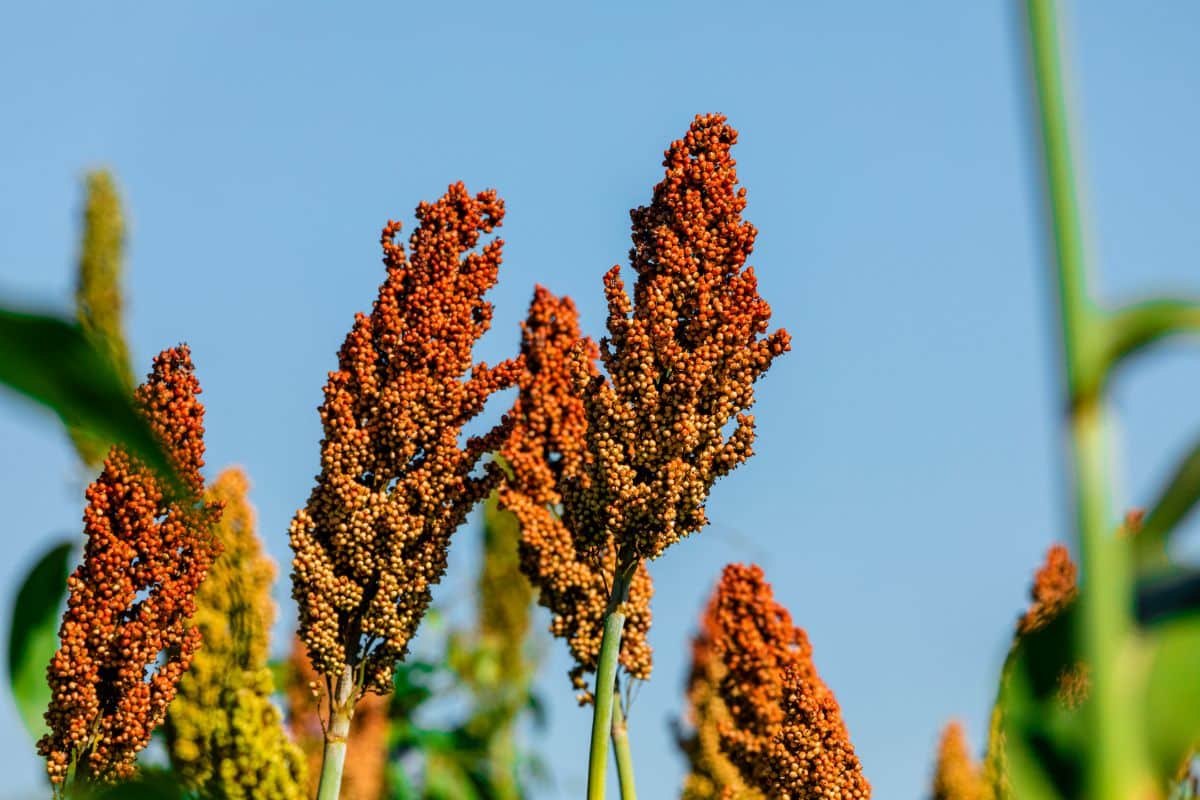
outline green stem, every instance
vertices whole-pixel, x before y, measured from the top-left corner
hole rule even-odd
[[[334,694],[330,701],[330,719],[325,731],[325,740],[322,765],[318,791],[317,800],[338,800],[340,792],[350,725],[353,713],[355,686],[352,668],[347,666],[338,680]]]
[[[1076,633],[1083,657],[1090,670],[1089,735],[1086,739],[1086,796],[1098,800],[1122,800],[1141,795],[1144,758],[1139,750],[1136,702],[1130,694],[1124,646],[1132,632],[1131,597],[1133,583],[1128,554],[1112,534],[1114,517],[1110,506],[1109,423],[1102,392],[1108,364],[1107,351],[1111,324],[1089,293],[1084,232],[1072,158],[1070,118],[1061,61],[1057,10],[1054,0],[1026,0],[1033,73],[1037,95],[1048,199],[1052,219],[1069,418],[1070,458],[1074,484],[1074,509],[1083,577],[1080,630]]]
[[[614,576],[612,591],[604,624],[603,636],[598,661],[589,755],[587,800],[605,800],[605,787],[607,772],[607,751],[613,712],[616,672],[625,617],[622,606],[628,600],[629,588],[636,566],[636,560],[631,564],[619,564]]]
[[[624,716],[619,698],[613,702],[611,734],[619,779],[621,800],[636,800],[636,790],[631,750],[628,735],[628,726]]]

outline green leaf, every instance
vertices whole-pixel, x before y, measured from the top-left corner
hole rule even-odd
[[[26,728],[35,739],[39,739],[46,731],[43,715],[50,701],[50,692],[46,679],[46,669],[57,648],[59,615],[67,593],[68,562],[74,543],[69,540],[57,544],[39,559],[24,579],[15,598],[9,636],[8,667],[10,684],[16,704]]]
[[[1077,602],[1040,630],[1019,637],[1006,665],[1000,700],[1003,730],[1003,759],[1013,796],[1022,800],[1075,800],[1082,797],[1082,759],[1086,733],[1081,706],[1066,697],[1063,688],[1064,678],[1080,667],[1073,645]]]
[[[23,313],[0,307],[0,382],[55,412],[69,429],[77,429],[106,442],[119,442],[162,476],[177,480],[168,459],[145,420],[138,411],[126,386],[107,356],[100,352],[78,326],[52,317]]]
[[[1200,498],[1200,442],[1197,442],[1182,461],[1177,466],[1171,479],[1146,516],[1142,529],[1133,539],[1135,550],[1140,565],[1158,565],[1166,561],[1166,545],[1169,535],[1188,514]]]
[[[1169,336],[1200,332],[1200,301],[1171,297],[1160,297],[1125,306],[1112,312],[1107,322],[1108,354],[1109,364],[1115,364]]]
[[[1154,627],[1148,634],[1153,653],[1146,684],[1145,707],[1148,740],[1153,764],[1158,779],[1168,784],[1177,776],[1184,759],[1200,740],[1200,613],[1170,619]]]

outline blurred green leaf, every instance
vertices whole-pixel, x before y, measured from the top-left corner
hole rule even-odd
[[[39,739],[47,731],[43,718],[51,696],[46,677],[46,669],[58,645],[57,635],[60,613],[67,593],[68,561],[75,543],[64,541],[55,545],[36,562],[21,584],[14,600],[8,647],[8,668],[10,685],[16,704],[26,728],[35,739]]]
[[[1176,778],[1185,758],[1200,741],[1200,613],[1171,619],[1153,628],[1148,634],[1153,653],[1146,684],[1145,709],[1148,741],[1156,775],[1166,786]]]
[[[1139,564],[1143,566],[1162,565],[1166,560],[1166,546],[1169,535],[1190,512],[1200,497],[1200,442],[1197,442],[1175,468],[1174,474],[1146,516],[1141,530],[1133,539],[1135,550]]]
[[[175,474],[149,426],[138,411],[126,386],[109,360],[76,325],[54,318],[0,308],[0,382],[55,412],[67,427],[84,431],[106,442],[119,442],[158,473],[174,482]]]
[[[1002,714],[1004,759],[1013,796],[1022,800],[1082,800],[1082,748],[1086,735],[1079,697],[1071,697],[1064,683],[1081,668],[1073,646],[1077,602],[1040,630],[1019,637],[1006,665],[1000,700]]]

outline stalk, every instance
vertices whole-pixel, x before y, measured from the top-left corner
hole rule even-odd
[[[634,560],[630,563],[622,563],[615,572],[611,596],[606,614],[600,652],[598,657],[593,716],[589,755],[587,800],[604,800],[607,771],[607,748],[612,726],[616,672],[625,617],[623,606],[628,599],[630,585],[638,562]]]
[[[1106,367],[1105,353],[1110,325],[1106,313],[1097,307],[1089,291],[1083,228],[1071,148],[1070,118],[1061,63],[1057,12],[1055,0],[1027,0],[1027,13],[1033,77],[1037,95],[1046,181],[1045,186],[1052,223],[1068,407],[1069,459],[1073,482],[1074,513],[1083,575],[1080,625],[1076,634],[1082,655],[1090,670],[1089,735],[1086,740],[1086,796],[1098,800],[1127,800],[1143,789],[1136,704],[1128,688],[1132,686],[1123,649],[1133,630],[1130,601],[1133,581],[1128,555],[1113,535],[1109,465],[1110,419],[1102,398]]]
[[[631,750],[628,735],[628,726],[622,710],[619,698],[613,702],[611,735],[618,772],[621,800],[636,800],[636,791]]]
[[[338,680],[335,692],[330,703],[330,720],[325,732],[325,740],[317,800],[338,800],[342,781],[350,724],[353,714],[355,688],[354,675],[351,667],[347,666]]]

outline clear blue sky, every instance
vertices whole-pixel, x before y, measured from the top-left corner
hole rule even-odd
[[[490,361],[512,351],[534,281],[577,298],[589,333],[602,333],[601,273],[628,251],[628,209],[649,199],[664,148],[698,112],[724,111],[743,134],[736,155],[760,238],[753,258],[764,292],[795,344],[760,386],[758,455],[713,491],[710,527],[654,562],[656,677],[640,692],[632,723],[643,797],[673,797],[683,771],[667,722],[679,712],[687,640],[711,583],[728,560],[757,560],[813,641],[818,667],[836,692],[867,774],[881,799],[922,796],[939,727],[958,715],[979,743],[1011,626],[1045,546],[1064,534],[1054,352],[1014,2],[723,3],[485,4],[169,3],[7,4],[0,25],[0,297],[65,310],[70,302],[82,170],[104,164],[116,171],[130,217],[128,329],[140,374],[156,351],[182,340],[192,345],[208,408],[209,470],[236,462],[248,468],[268,549],[286,564],[286,526],[317,470],[321,384],[355,311],[368,308],[381,277],[378,229],[461,178],[473,189],[495,186],[509,203],[495,326],[479,350]],[[1200,90],[1200,5],[1183,1],[1134,4],[1094,1],[1078,7],[1071,26],[1097,260],[1110,293],[1200,284]],[[55,534],[79,531],[82,480],[66,442],[49,419],[0,394],[0,625],[18,575]],[[1200,358],[1176,344],[1117,382],[1127,503],[1141,503],[1200,428]],[[553,711],[544,745],[557,781],[543,798],[580,796],[588,716],[573,706],[563,646],[553,642],[540,686]],[[1,797],[28,794],[42,777],[6,693],[0,692]],[[472,531],[463,529],[440,600],[451,604],[470,582]]]

